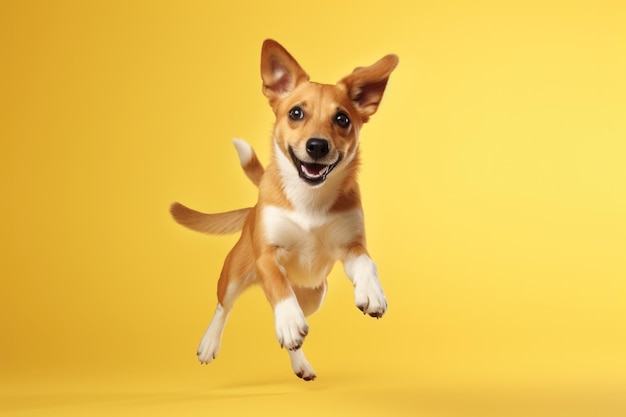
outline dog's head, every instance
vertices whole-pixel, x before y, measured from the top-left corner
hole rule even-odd
[[[334,85],[310,82],[309,77],[292,56],[279,44],[272,40],[266,40],[263,45],[261,60],[261,72],[263,83],[263,93],[269,100],[276,117],[274,132],[274,140],[277,147],[291,162],[295,171],[308,184],[318,186],[324,183],[329,175],[340,171],[354,159],[358,148],[359,129],[377,110],[385,89],[389,76],[398,63],[398,58],[394,55],[387,55],[369,67],[360,67]]]

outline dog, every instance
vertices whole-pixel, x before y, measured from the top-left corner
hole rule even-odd
[[[376,266],[367,252],[362,206],[357,178],[359,163],[359,133],[362,127],[378,109],[390,75],[399,62],[397,55],[389,54],[369,67],[358,67],[335,85],[311,82],[307,74],[285,48],[275,41],[270,39],[264,41],[261,53],[262,92],[267,98],[276,118],[273,132],[271,160],[265,169],[259,161],[252,147],[241,139],[233,139],[243,171],[258,188],[258,200],[256,206],[223,213],[209,214],[199,212],[174,202],[170,209],[173,218],[182,225],[194,230],[211,234],[229,234],[241,231],[240,238],[226,257],[217,286],[218,303],[213,317],[198,347],[197,355],[201,364],[209,364],[218,354],[225,324],[235,301],[244,290],[255,283],[260,285],[273,309],[276,336],[280,345],[289,352],[292,369],[298,377],[308,381],[315,379],[316,374],[301,349],[309,328],[305,318],[318,310],[326,294],[328,276],[336,261],[341,261],[347,276],[353,284],[356,305],[363,313],[376,318],[381,318],[387,309],[387,301],[378,277]]]

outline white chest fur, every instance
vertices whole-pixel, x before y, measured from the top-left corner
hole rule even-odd
[[[289,280],[296,285],[315,287],[320,285],[330,272],[335,262],[343,257],[345,247],[363,234],[363,217],[361,209],[355,209],[343,212],[326,214],[293,211],[273,206],[269,206],[262,209],[262,222],[264,233],[268,243],[278,248],[277,261]]]

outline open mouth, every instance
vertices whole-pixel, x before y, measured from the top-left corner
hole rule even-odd
[[[324,182],[331,171],[335,168],[342,158],[341,152],[337,161],[329,165],[314,163],[303,162],[297,158],[291,147],[289,147],[289,153],[298,171],[300,177],[308,183],[312,185],[318,185]]]

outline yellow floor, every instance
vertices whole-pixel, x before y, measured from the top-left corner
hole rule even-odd
[[[409,375],[394,375],[387,373],[376,375],[343,375],[338,371],[310,383],[305,383],[290,375],[278,372],[271,376],[220,375],[217,381],[206,367],[194,375],[172,374],[165,375],[64,377],[57,378],[50,376],[31,379],[3,379],[0,397],[0,415],[5,416],[195,416],[238,415],[263,416],[462,416],[539,416],[554,417],[561,416],[616,417],[626,415],[626,391],[618,385],[577,384],[474,384],[470,381],[431,382]]]

